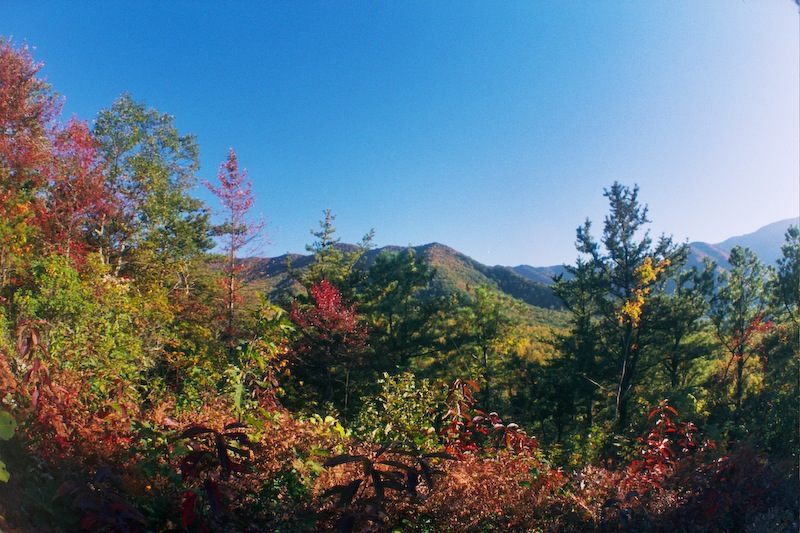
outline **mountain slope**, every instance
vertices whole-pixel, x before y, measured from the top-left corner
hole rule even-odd
[[[564,265],[558,265],[546,267],[534,267],[527,265],[521,265],[511,268],[517,273],[531,280],[548,285],[552,285],[554,277],[567,273]]]
[[[800,225],[800,218],[793,218],[784,220],[767,225],[752,233],[740,236],[733,237],[715,245],[718,248],[729,251],[737,245],[749,248],[757,254],[762,261],[768,264],[774,264],[777,259],[781,257],[781,247],[785,241],[785,234],[790,225]]]
[[[562,309],[561,303],[549,287],[542,283],[528,279],[507,266],[487,266],[447,246],[437,243],[431,243],[413,248],[418,257],[427,257],[429,263],[436,271],[432,286],[432,293],[438,295],[451,294],[457,291],[466,291],[481,285],[495,285],[501,292],[534,306],[549,309]],[[246,291],[252,295],[256,293],[264,294],[276,301],[300,288],[287,272],[287,261],[291,262],[292,267],[299,270],[309,265],[313,259],[311,255],[290,254],[272,258],[249,258],[241,260],[242,269],[241,278]],[[367,267],[382,252],[397,252],[407,249],[399,246],[389,246],[368,251],[362,260]],[[340,245],[346,249],[351,249],[351,245]]]
[[[794,218],[780,221],[770,224],[748,234],[729,238],[722,242],[715,244],[710,244],[702,242],[695,242],[689,243],[692,251],[686,268],[696,267],[702,268],[703,258],[708,257],[716,262],[719,268],[729,268],[728,258],[732,249],[737,245],[749,248],[767,265],[773,265],[782,254],[781,248],[785,241],[785,233],[790,226],[800,224],[800,218]]]
[[[430,265],[436,269],[432,290],[433,294],[451,294],[457,291],[465,291],[484,284],[494,285],[506,294],[534,306],[546,309],[562,309],[562,305],[551,289],[553,277],[566,272],[562,265],[539,267],[520,265],[515,267],[487,266],[439,242],[413,247],[418,257],[427,257]],[[747,246],[753,250],[768,264],[773,264],[780,255],[785,233],[790,225],[800,223],[799,219],[787,219],[766,226],[752,233],[731,238],[717,244],[690,242],[691,253],[687,267],[702,266],[703,258],[708,257],[725,269],[730,250],[736,245]],[[289,254],[273,258],[248,258],[241,261],[243,267],[242,278],[246,292],[253,297],[257,292],[277,301],[300,288],[287,272],[287,260],[296,269],[306,268],[313,259],[311,255]],[[398,246],[387,246],[382,248],[368,251],[363,259],[367,267],[379,253],[387,251],[398,252],[407,248]],[[356,247],[342,243],[343,250],[352,251]]]
[[[563,307],[560,301],[546,285],[526,278],[507,266],[487,266],[449,247],[436,243],[414,248],[419,255],[425,255],[430,263],[437,271],[433,287],[442,293],[451,293],[457,290],[463,291],[485,284],[496,285],[500,291],[536,307],[559,309]]]

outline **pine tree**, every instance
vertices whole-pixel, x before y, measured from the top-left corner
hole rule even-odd
[[[754,252],[748,248],[736,246],[730,252],[729,260],[730,268],[719,275],[717,293],[712,297],[709,313],[718,339],[723,346],[726,353],[726,360],[721,378],[724,383],[732,376],[733,384],[732,400],[735,408],[739,408],[744,395],[748,376],[748,363],[756,357],[756,345],[759,335],[769,327],[766,314],[767,308],[767,295],[766,291],[767,269]]]
[[[577,230],[577,250],[588,259],[580,259],[572,274],[581,271],[582,276],[560,280],[556,285],[556,291],[570,308],[590,311],[590,317],[582,313],[574,315],[574,332],[586,337],[578,342],[582,359],[592,360],[590,353],[595,345],[599,351],[599,380],[605,378],[605,368],[615,369],[616,384],[602,383],[591,376],[585,376],[600,385],[615,390],[614,420],[617,431],[622,431],[627,425],[630,417],[629,405],[641,376],[640,366],[651,322],[652,308],[650,302],[654,289],[666,279],[667,268],[676,267],[688,256],[684,246],[675,246],[670,238],[663,236],[654,244],[645,227],[651,222],[647,217],[648,208],[639,203],[637,186],[631,189],[616,182],[603,193],[609,201],[610,213],[606,216],[601,243],[596,242],[591,234],[591,225],[589,221]]]

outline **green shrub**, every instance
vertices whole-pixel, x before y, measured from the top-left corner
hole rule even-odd
[[[394,377],[385,372],[378,382],[382,387],[382,391],[376,398],[368,400],[357,418],[356,426],[361,434],[368,436],[375,442],[408,441],[420,448],[431,450],[439,446],[436,428],[438,415],[445,396],[443,390],[437,388],[427,379],[417,379],[413,373],[406,372]]]

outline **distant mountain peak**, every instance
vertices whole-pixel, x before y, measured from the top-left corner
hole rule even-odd
[[[800,217],[783,220],[766,225],[751,233],[730,238],[713,246],[728,252],[737,245],[749,248],[757,254],[762,261],[768,264],[774,264],[777,259],[781,257],[781,247],[785,241],[785,236],[786,232],[791,225],[800,225]]]
[[[743,240],[751,240],[762,236],[779,236],[782,240],[788,228],[792,225],[800,225],[800,217],[794,217],[771,223],[764,226],[753,232],[742,235],[731,237],[720,243],[715,245],[721,248],[730,249]]]
[[[785,240],[785,233],[791,225],[800,225],[800,217],[781,220],[767,225],[751,233],[729,238],[722,242],[715,244],[697,241],[689,243],[691,253],[687,264],[688,268],[695,267],[702,268],[704,258],[709,258],[715,261],[721,268],[727,268],[730,251],[737,245],[749,248],[756,253],[765,264],[772,265],[782,255],[781,248]],[[531,280],[551,285],[553,276],[564,272],[564,266],[534,267],[527,265],[522,265],[512,268],[515,272]]]

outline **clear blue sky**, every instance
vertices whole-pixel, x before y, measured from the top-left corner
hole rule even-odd
[[[487,264],[544,266],[575,260],[575,229],[589,216],[599,234],[608,207],[601,191],[615,181],[640,185],[642,201],[649,203],[653,234],[670,233],[677,239],[716,242],[798,214],[800,201],[798,7],[792,0],[435,2],[263,1],[239,2],[46,2],[0,0],[0,34],[32,46],[52,87],[66,98],[64,113],[91,120],[124,92],[174,117],[181,132],[197,134],[203,159],[199,177],[212,180],[231,145],[253,181],[257,212],[265,215],[272,243],[262,255],[302,252],[325,208],[334,210],[340,238],[353,243],[374,227],[377,245],[445,243]],[[216,206],[205,190],[197,194]]]

